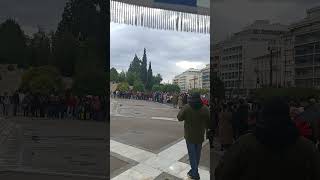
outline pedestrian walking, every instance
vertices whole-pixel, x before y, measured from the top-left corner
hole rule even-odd
[[[7,91],[6,93],[5,91],[3,99],[3,114],[4,116],[8,116],[9,114],[10,102],[10,98]]]
[[[201,179],[199,174],[198,169],[201,153],[202,145],[204,138],[205,131],[208,131],[208,126],[210,115],[209,108],[201,103],[200,94],[195,92],[189,99],[187,104],[179,111],[177,117],[179,121],[184,121],[184,137],[186,141],[191,168],[191,170],[186,174],[192,179]]]
[[[280,98],[273,98],[264,104],[261,117],[257,119],[257,125],[255,131],[240,137],[237,142],[230,147],[215,170],[215,180],[258,180],[281,180],[285,179],[292,180],[320,180],[320,155],[311,141],[299,135],[299,133],[289,115],[289,107],[286,101],[285,101]]]
[[[172,98],[172,103],[174,108],[177,108],[178,100],[178,94],[175,93]]]
[[[178,106],[180,110],[183,106],[183,98],[181,94],[178,98]]]

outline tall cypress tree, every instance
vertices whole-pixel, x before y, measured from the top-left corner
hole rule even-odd
[[[153,85],[153,75],[151,66],[151,62],[149,62],[149,66],[147,74],[147,80],[146,89],[151,90]]]
[[[137,56],[136,54],[133,60],[130,64],[128,71],[128,72],[133,73],[139,76],[141,73],[141,62],[139,58]]]
[[[146,50],[144,47],[144,52],[141,65],[141,79],[144,85],[146,86],[147,82],[147,61]]]

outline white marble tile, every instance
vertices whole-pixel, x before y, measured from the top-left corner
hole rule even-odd
[[[144,164],[152,167],[163,171],[163,170],[167,168],[172,164],[176,161],[175,160],[163,158],[163,157],[162,157],[157,156],[153,157],[149,159],[142,163]]]
[[[141,152],[143,153],[139,153],[134,156],[131,157],[131,159],[136,161],[140,163],[141,163],[151,158],[156,156],[156,155],[149,152]]]
[[[178,121],[177,118],[161,117],[152,117],[152,119],[161,120],[174,121]]]
[[[204,170],[200,169],[199,168],[199,172],[201,180],[210,180],[210,175],[209,171]]]
[[[199,172],[201,180],[210,180],[210,175],[209,171],[204,170],[200,169],[199,168]],[[179,178],[185,179],[188,178],[187,174],[191,168],[191,166],[189,165],[187,165],[188,167],[180,173],[177,175],[175,175]]]
[[[171,148],[166,150],[159,153],[159,156],[162,157],[172,159],[176,161],[180,160],[182,158],[186,155],[188,154],[187,149],[186,147],[176,147],[178,146]]]
[[[148,176],[138,171],[131,169],[128,170],[121,174],[111,179],[114,180],[151,180],[155,179],[151,176]]]
[[[132,169],[138,172],[139,172],[145,176],[150,177],[156,178],[158,176],[163,172],[159,170],[143,164],[138,164],[138,165],[133,167]]]
[[[190,166],[187,164],[180,162],[175,162],[166,169],[163,171],[174,176],[178,177],[180,173],[186,170],[190,170]]]
[[[187,173],[190,169],[190,165],[177,161],[187,154],[187,150],[185,140],[182,140],[174,145],[161,152],[157,155],[132,146],[127,145],[122,143],[111,140],[110,143],[110,151],[125,157],[139,162],[139,164],[126,171],[113,179],[114,180],[148,180],[154,179],[158,176],[163,172],[167,173],[182,179],[187,179]],[[202,180],[209,180],[210,176],[209,171],[201,169],[198,169]]]

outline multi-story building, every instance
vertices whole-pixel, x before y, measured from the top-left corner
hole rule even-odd
[[[256,88],[267,87],[290,87],[294,84],[293,59],[293,49],[292,38],[289,32],[282,35],[282,36],[271,41],[269,41],[268,49],[268,53],[257,57],[253,58],[254,70],[255,73],[253,75],[256,79]]]
[[[232,96],[237,95],[244,96],[248,95],[250,90],[256,88],[257,79],[255,75],[255,64],[251,62],[255,58],[267,54],[269,51],[270,46],[270,42],[284,34],[288,32],[288,27],[284,25],[278,24],[272,24],[266,20],[257,20],[252,24],[246,27],[241,31],[234,34],[231,38],[219,43],[216,47],[220,50],[212,50],[218,52],[217,58],[213,55],[214,60],[218,58],[219,60],[219,66],[218,68],[220,72],[218,74],[220,78],[224,83],[226,91],[226,96]]]
[[[201,87],[210,91],[210,64],[207,64],[205,68],[201,69]]]
[[[201,88],[201,71],[197,69],[191,68],[181,74],[178,75],[173,79],[173,83],[178,85],[180,88],[182,92],[186,92],[191,89],[196,88]]]
[[[307,17],[299,22],[295,23],[290,26],[290,30],[293,35],[294,50],[295,72],[295,85],[298,87],[315,87],[320,88],[320,6],[307,10]]]

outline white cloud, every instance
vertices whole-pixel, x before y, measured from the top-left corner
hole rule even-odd
[[[204,68],[205,67],[205,63],[204,62],[188,61],[180,61],[176,63],[176,66],[181,69],[185,71],[186,70],[191,68],[200,69]]]

